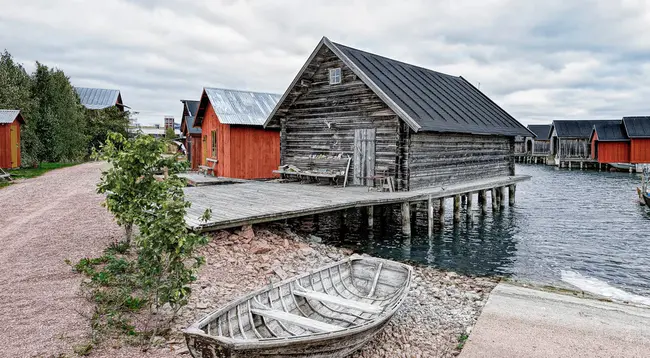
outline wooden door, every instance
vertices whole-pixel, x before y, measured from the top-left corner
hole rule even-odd
[[[369,128],[365,129],[355,129],[353,162],[354,163],[353,180],[353,184],[358,185],[374,186],[374,179],[370,179],[375,175],[375,144],[376,130],[373,128]]]
[[[11,125],[10,128],[10,140],[11,162],[11,167],[14,168],[18,167],[18,156],[20,148],[19,147],[18,136],[17,129],[15,125]]]

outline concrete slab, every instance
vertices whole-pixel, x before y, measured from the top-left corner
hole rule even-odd
[[[460,355],[461,358],[492,357],[650,357],[650,309],[637,306],[606,302],[537,290],[501,283],[493,290],[483,311]]]

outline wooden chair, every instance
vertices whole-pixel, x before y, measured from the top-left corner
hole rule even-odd
[[[212,159],[213,158],[208,158],[205,160],[209,163],[213,163],[212,164],[211,166],[203,165],[199,165],[199,173],[203,173],[205,177],[209,172],[212,172],[212,175],[215,175],[215,171],[218,160]]]

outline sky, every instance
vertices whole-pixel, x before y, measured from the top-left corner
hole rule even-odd
[[[650,115],[650,0],[453,0],[443,1],[409,0],[394,1],[376,0],[272,0],[185,0],[0,0],[0,44],[30,71],[36,61],[64,70],[75,86],[120,89],[125,104],[131,107],[142,124],[162,123],[165,115],[173,115],[179,122],[182,110],[181,99],[199,99],[203,87],[218,87],[283,93],[323,36],[346,45],[467,79],[523,124],[547,123],[554,119],[613,119],[628,115]]]

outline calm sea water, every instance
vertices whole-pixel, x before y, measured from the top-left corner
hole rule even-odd
[[[409,240],[401,236],[399,222],[389,215],[375,219],[375,230],[368,234],[363,216],[360,212],[349,212],[344,220],[339,216],[321,217],[313,227],[314,233],[324,238],[326,243],[351,248],[356,251],[397,260],[418,262],[436,267],[477,275],[502,275],[543,284],[562,285],[562,276],[568,274],[612,288],[618,288],[639,295],[650,296],[650,211],[638,204],[635,187],[641,182],[637,174],[556,169],[552,167],[528,165],[517,165],[517,174],[532,175],[532,180],[517,185],[517,204],[493,215],[488,204],[488,214],[482,216],[477,209],[475,196],[471,220],[467,220],[464,207],[461,224],[453,225],[451,199],[447,201],[445,226],[436,225],[435,236],[429,240],[426,231],[426,211],[419,212],[414,220],[417,224],[413,235]],[[339,225],[342,219],[347,225]]]

